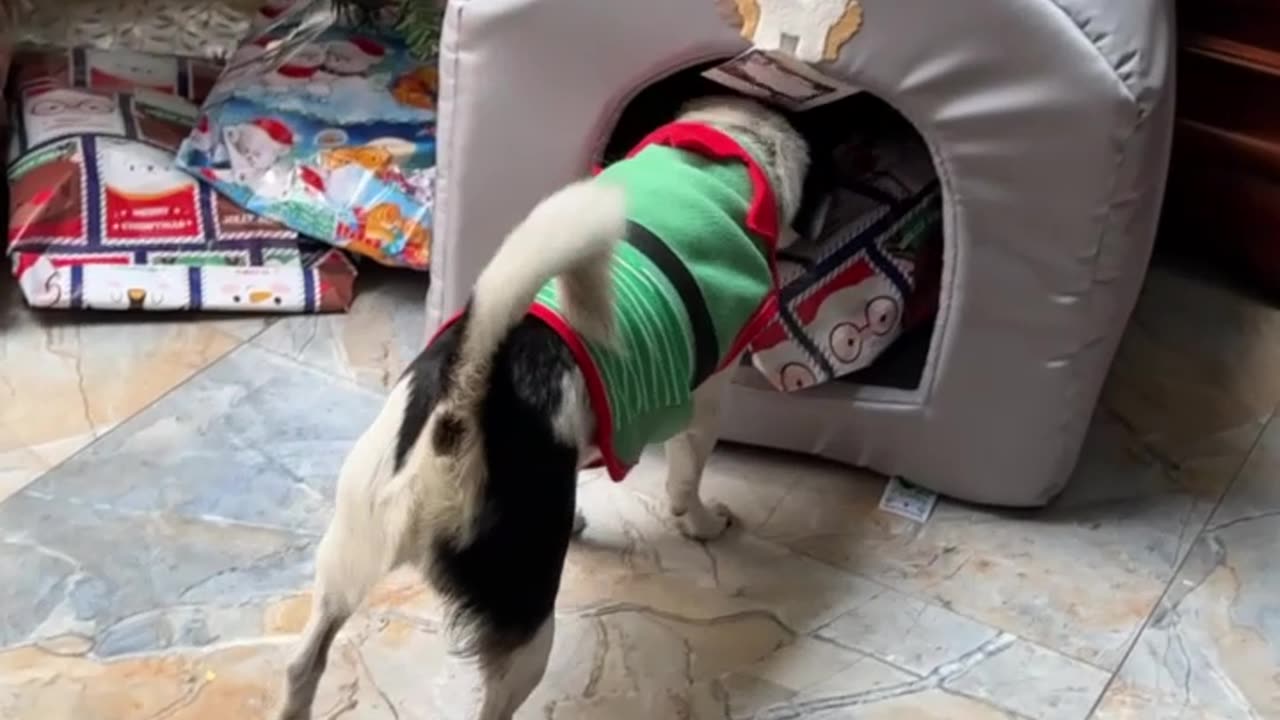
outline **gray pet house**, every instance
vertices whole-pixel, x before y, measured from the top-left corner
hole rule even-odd
[[[1099,391],[1145,274],[1164,186],[1173,111],[1173,9],[1168,0],[862,0],[864,24],[835,60],[821,67],[886,101],[912,123],[930,148],[944,194],[945,251],[939,314],[914,389],[833,383],[796,394],[775,393],[751,368],[743,368],[724,413],[725,439],[809,453],[898,475],[960,499],[1011,506],[1042,505],[1061,489],[1074,467]],[[429,331],[464,303],[472,283],[505,234],[541,196],[590,170],[630,100],[644,88],[679,71],[740,53],[747,46],[708,0],[649,0],[629,3],[588,0],[453,0],[448,8],[442,48],[436,235],[428,309]]]

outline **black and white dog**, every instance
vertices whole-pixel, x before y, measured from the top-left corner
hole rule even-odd
[[[509,719],[543,677],[552,643],[554,605],[570,538],[583,524],[575,512],[576,472],[597,459],[596,419],[578,366],[561,336],[527,312],[538,289],[555,278],[577,325],[608,331],[613,325],[613,297],[606,281],[609,264],[627,222],[625,193],[596,179],[570,185],[542,201],[510,234],[477,281],[467,308],[410,366],[375,421],[359,439],[341,469],[334,516],[318,548],[313,608],[300,648],[288,670],[282,720],[306,720],[334,637],[376,582],[395,567],[418,568],[447,603],[455,645],[473,657],[484,684],[473,715],[480,720]],[[687,105],[678,120],[706,125],[744,142],[773,187],[779,226],[789,228],[798,209],[809,161],[806,143],[785,118],[755,102],[739,98],[705,98]],[[695,388],[693,418],[687,430],[667,441],[669,510],[682,533],[703,541],[721,535],[731,520],[723,506],[708,506],[699,495],[700,475],[715,442],[719,401],[733,363]],[[795,237],[783,229],[779,242]]]

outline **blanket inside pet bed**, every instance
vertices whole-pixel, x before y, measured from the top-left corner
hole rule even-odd
[[[876,385],[908,390],[919,387],[932,336],[938,300],[942,249],[942,194],[927,146],[907,121],[886,104],[866,92],[789,116],[809,142],[813,163],[796,229],[803,238],[778,255],[780,285],[775,317],[752,344],[748,359],[777,390],[795,391],[830,382]],[[646,87],[626,106],[601,156],[602,165],[619,159],[649,131],[673,117],[686,99],[725,92],[723,87],[701,76],[713,63],[684,70]]]

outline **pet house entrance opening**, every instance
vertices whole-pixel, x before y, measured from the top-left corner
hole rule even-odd
[[[942,249],[941,194],[928,149],[909,122],[884,102],[865,92],[788,117],[809,142],[812,166],[796,228],[804,239],[780,254],[781,310],[774,337],[785,337],[781,345],[760,352],[756,365],[773,374],[773,381],[795,388],[833,380],[846,385],[877,386],[907,391],[919,388],[932,339],[939,296]],[[688,99],[729,92],[700,73],[719,62],[691,67],[661,79],[639,91],[624,109],[599,158],[604,165],[621,158],[651,130],[673,119]]]

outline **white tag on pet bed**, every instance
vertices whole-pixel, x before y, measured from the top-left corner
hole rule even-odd
[[[937,494],[909,483],[898,476],[894,476],[889,479],[879,504],[881,510],[921,523],[927,521],[937,501]]]
[[[821,73],[809,65],[798,61],[783,53],[763,51],[753,48],[719,65],[703,72],[703,76],[737,91],[793,111],[806,110],[838,100],[858,92],[858,88]]]

